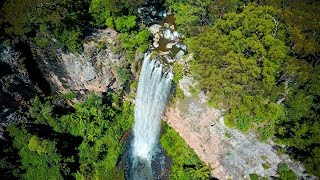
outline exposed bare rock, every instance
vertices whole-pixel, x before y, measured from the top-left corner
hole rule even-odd
[[[5,126],[11,124],[27,123],[28,121],[26,116],[24,112],[20,109],[21,110],[18,110],[14,112],[9,113],[8,116],[7,116],[1,120],[0,125],[1,126]]]
[[[152,49],[159,53],[157,54],[163,57],[159,58],[162,59],[166,61],[166,63],[172,63],[181,58],[187,52],[186,49],[186,45],[182,42],[183,38],[183,36],[176,31],[175,30],[174,22],[172,22],[166,21],[163,26],[156,24],[152,25],[149,29],[152,33],[154,37],[153,38],[153,45]]]
[[[166,48],[170,49],[177,43],[175,42],[171,42],[167,44],[166,47]]]
[[[256,173],[262,176],[276,176],[277,165],[281,162],[287,163],[290,168],[295,171],[299,177],[306,177],[303,165],[297,162],[293,163],[287,155],[279,156],[273,146],[273,142],[265,143],[261,142],[252,134],[244,134],[236,130],[225,127],[221,111],[210,108],[197,97],[197,98],[189,96],[177,103],[176,107],[172,107],[168,108],[163,119],[180,134],[191,148],[193,148],[200,158],[203,161],[212,168],[212,175],[217,178],[222,180],[227,179],[249,179],[249,174]],[[263,164],[269,167],[264,169]],[[316,178],[308,178],[312,180]]]
[[[159,33],[162,26],[158,24],[155,24],[149,27],[150,32],[154,35],[158,33],[158,31]]]
[[[159,55],[164,56],[164,55],[168,55],[170,52],[169,51],[163,52],[164,51],[159,51]]]
[[[158,33],[154,35],[154,41],[158,42],[160,40],[160,36],[159,33]]]
[[[169,29],[173,31],[175,30],[175,29],[174,25],[170,25]]]
[[[178,101],[175,106],[168,108],[163,119],[180,134],[191,148],[193,148],[200,158],[203,161],[212,168],[212,175],[217,178],[222,180],[231,179],[249,179],[249,175],[253,173],[268,177],[277,176],[277,167],[280,162],[285,162],[300,178],[315,179],[315,177],[308,177],[305,173],[304,166],[298,162],[294,162],[286,155],[279,155],[275,149],[275,145],[272,141],[266,142],[262,142],[258,140],[254,133],[244,134],[235,129],[227,128],[224,123],[223,111],[208,107],[207,102],[207,98],[203,92],[196,95],[190,93],[190,88],[198,84],[191,78],[185,75],[179,82],[179,86],[183,91],[186,97]],[[187,60],[185,59],[178,62],[182,64]]]
[[[111,44],[114,44],[116,42],[115,39],[117,36],[117,32],[112,29],[111,29],[107,28],[109,29],[100,30],[95,33],[94,32],[91,38],[92,39],[97,39],[99,41],[103,42],[107,42]]]
[[[29,104],[27,103],[41,90],[30,80],[29,75],[24,63],[25,59],[18,53],[13,49],[8,47],[1,47],[0,43],[0,127],[18,123],[26,122],[27,120],[25,112]]]
[[[5,63],[10,66],[13,71],[15,72],[15,76],[19,77],[23,82],[28,84],[31,83],[28,73],[23,62],[24,60],[20,58],[20,53],[15,52],[12,48],[8,47],[7,48],[3,48],[0,53],[0,61]]]
[[[122,87],[122,83],[116,77],[117,72],[116,69],[120,66],[124,59],[124,57],[120,54],[115,54],[112,50],[116,42],[117,34],[113,29],[106,29],[104,30],[100,30],[92,35],[83,46],[84,46],[84,50],[81,54],[67,53],[61,52],[57,54],[57,60],[53,63],[40,51],[37,52],[40,57],[38,60],[42,66],[40,68],[45,75],[46,79],[50,82],[54,91],[63,92],[67,91],[67,89],[73,91],[86,91],[105,92],[110,87],[114,89],[119,89]]]
[[[199,155],[200,159],[210,166],[213,170],[212,169],[212,174],[216,177],[220,179],[226,179],[228,175],[225,169],[219,161],[219,158],[221,154],[221,150],[218,144],[222,141],[217,137],[211,137],[209,128],[214,122],[214,118],[219,118],[217,117],[221,114],[217,111],[209,111],[206,109],[204,104],[200,104],[192,99],[186,99],[185,101],[177,104],[177,107],[172,107],[167,110],[163,119],[180,134],[179,135],[183,137],[189,146],[195,150],[195,152]],[[189,111],[190,108],[193,108],[193,110]]]
[[[169,28],[170,26],[170,24],[166,23],[165,22],[163,26],[166,28]]]
[[[153,41],[153,45],[156,49],[157,48],[159,47],[159,44],[156,40],[154,43]]]
[[[192,83],[192,78],[187,76],[184,76],[179,82],[179,86],[182,90],[185,96],[191,96],[190,90],[190,86]]]
[[[175,58],[178,59],[182,57],[184,57],[182,56],[186,53],[182,50],[181,50],[176,54]]]

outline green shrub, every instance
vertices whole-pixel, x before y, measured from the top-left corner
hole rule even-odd
[[[260,180],[260,176],[258,174],[254,173],[255,174],[250,174],[250,180]]]
[[[262,163],[262,167],[266,170],[268,170],[270,168],[270,164],[266,163]]]
[[[71,99],[76,98],[77,94],[76,96],[76,93],[71,91],[72,92],[65,93],[60,96],[67,100],[73,100]]]
[[[285,163],[279,163],[278,166],[277,172],[279,176],[280,180],[296,180],[297,178],[296,174],[290,169],[289,168]]]
[[[161,137],[161,143],[163,147],[167,153],[172,159],[172,164],[170,172],[170,179],[174,179],[178,180],[183,179],[192,179],[196,180],[201,179],[209,179],[210,175],[210,170],[199,158],[193,150],[193,149],[189,147],[183,139],[175,130],[170,128],[165,122],[163,128],[165,129],[165,133]]]
[[[134,28],[136,27],[136,16],[121,16],[123,17],[118,17],[115,21],[115,25],[117,30],[123,33],[128,32]]]
[[[226,131],[224,135],[226,136],[224,137],[231,138],[231,134],[227,132]]]

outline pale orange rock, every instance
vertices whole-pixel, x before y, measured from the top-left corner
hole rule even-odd
[[[167,123],[177,131],[185,140],[188,145],[197,153],[201,160],[205,162],[208,166],[212,168],[212,174],[217,178],[222,179],[226,179],[227,174],[225,170],[219,161],[219,157],[221,156],[220,140],[218,137],[211,136],[209,131],[210,131],[209,127],[214,124],[214,123],[219,117],[219,112],[212,111],[208,110],[203,112],[201,111],[197,115],[201,118],[197,118],[190,116],[184,118],[178,107],[172,107],[168,108],[165,114],[164,119]]]

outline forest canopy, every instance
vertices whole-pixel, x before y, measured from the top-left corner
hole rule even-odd
[[[188,46],[188,52],[193,55],[190,75],[197,81],[196,92],[202,91],[207,95],[210,106],[225,110],[225,124],[231,128],[236,128],[244,133],[255,133],[261,141],[272,141],[276,143],[280,153],[286,153],[296,160],[305,163],[307,172],[320,177],[320,64],[320,2],[313,0],[196,0],[166,0],[160,1],[161,7],[174,14],[176,29],[183,34],[184,41]],[[27,179],[47,179],[48,175],[53,179],[78,178],[76,179],[104,178],[123,179],[125,174],[116,167],[117,162],[124,151],[123,143],[119,143],[121,137],[133,124],[133,105],[122,99],[124,91],[109,95],[107,101],[100,96],[92,95],[87,100],[72,107],[66,107],[62,113],[52,102],[52,97],[44,97],[40,94],[34,98],[28,111],[30,123],[13,125],[6,127],[10,143],[5,145],[0,163],[1,171],[5,176]],[[17,48],[19,44],[28,46],[34,54],[40,49],[50,56],[53,64],[58,60],[55,56],[57,52],[81,53],[87,37],[100,29],[110,28],[118,31],[117,47],[112,51],[122,51],[125,57],[127,67],[133,63],[136,55],[149,51],[152,35],[139,15],[138,8],[155,2],[144,0],[5,0],[0,2],[0,46]],[[174,130],[164,126],[165,131],[161,141],[168,154],[174,157],[171,177],[176,179],[191,178],[208,178],[209,170],[183,141]],[[129,68],[119,69],[118,73],[122,82],[137,86]],[[279,179],[297,178],[285,164],[279,164],[278,169]],[[184,74],[182,65],[176,64],[172,66],[175,72],[174,83],[178,84]],[[182,90],[178,88],[175,93],[176,98],[183,98]],[[185,147],[180,151],[174,151],[178,145]],[[192,164],[193,169],[184,168],[185,164]],[[256,174],[249,177],[259,178]],[[64,96],[65,101],[71,100]],[[65,137],[69,142],[62,141]]]
[[[8,126],[9,135],[13,140],[13,147],[11,151],[17,150],[20,157],[20,167],[17,163],[15,167],[7,161],[1,162],[1,168],[11,168],[12,175],[18,178],[31,179],[48,179],[63,179],[73,177],[80,179],[106,179],[110,178],[115,179],[123,179],[125,174],[116,167],[119,156],[123,153],[124,149],[123,143],[119,143],[123,134],[131,128],[133,121],[133,106],[128,102],[122,102],[116,101],[118,95],[114,94],[109,97],[112,103],[106,106],[101,97],[96,95],[91,95],[85,102],[75,105],[74,110],[70,109],[68,113],[63,115],[55,113],[57,107],[52,104],[50,100],[43,101],[40,97],[35,98],[29,112],[31,117],[35,119],[35,124],[17,125]],[[8,154],[12,153],[9,149]]]
[[[320,176],[320,160],[318,156],[320,144],[320,136],[319,97],[320,93],[319,64],[319,38],[320,30],[317,15],[320,8],[319,2],[311,1],[263,1],[248,3],[241,1],[221,1],[195,1],[189,2],[167,1],[171,8],[175,11],[178,27],[185,30],[188,37],[186,41],[194,57],[191,66],[191,72],[199,83],[198,88],[208,94],[210,105],[227,110],[225,122],[229,127],[234,127],[244,132],[252,131],[257,133],[261,140],[272,139],[281,144],[287,145],[282,151],[287,152],[295,158],[305,163],[308,172]],[[191,9],[186,12],[182,9]]]

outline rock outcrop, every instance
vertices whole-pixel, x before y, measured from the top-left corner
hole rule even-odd
[[[45,53],[38,50],[37,53],[40,57],[36,60],[39,62],[39,67],[50,84],[54,92],[61,92],[76,91],[82,93],[91,91],[96,92],[106,92],[108,88],[116,89],[121,89],[122,83],[117,77],[117,68],[120,68],[124,58],[121,54],[112,52],[117,40],[117,33],[111,29],[106,29],[104,30],[100,30],[87,38],[86,43],[84,43],[84,51],[79,54],[60,52],[56,54],[56,58],[53,63],[52,60],[46,57]]]
[[[206,96],[201,93],[197,96],[188,92],[188,88],[194,84],[191,78],[186,77],[180,80],[179,86],[184,90],[186,97],[178,101],[175,106],[168,108],[163,119],[180,134],[191,148],[193,148],[200,158],[203,161],[212,168],[212,175],[217,178],[222,180],[231,179],[250,179],[248,174],[256,173],[262,176],[277,176],[277,166],[280,162],[284,162],[301,178],[315,179],[315,177],[307,177],[303,165],[298,162],[294,162],[286,155],[279,155],[275,149],[273,141],[265,142],[260,142],[253,133],[244,134],[235,129],[229,129],[224,124],[224,120],[222,111],[208,107],[207,105]]]
[[[9,124],[13,124],[18,123],[27,122],[27,119],[25,115],[25,111],[27,110],[29,100],[34,97],[38,93],[42,91],[31,81],[25,63],[25,58],[11,48],[1,47],[0,48],[0,131],[4,130],[1,127]],[[1,139],[1,132],[0,137]]]
[[[119,53],[114,53],[113,49],[117,44],[117,34],[114,30],[108,29],[98,31],[88,38],[84,44],[84,51],[80,54],[68,53],[58,50],[52,53],[44,50],[33,48],[33,54],[30,47],[24,44],[17,45],[18,53],[13,49],[0,46],[0,123],[0,128],[9,124],[20,123],[28,121],[27,111],[30,105],[30,100],[36,96],[41,94],[50,95],[52,91],[54,94],[59,93],[63,93],[73,91],[85,95],[89,92],[105,92],[110,88],[116,90],[122,89],[123,85],[121,78],[117,78],[119,69],[123,67],[124,57]],[[35,53],[38,56],[34,57]]]
[[[175,30],[173,25],[168,23],[164,23],[164,25],[154,24],[148,28],[153,35],[153,42],[150,50],[159,55],[160,55],[160,60],[164,60],[166,64],[167,63],[171,63],[182,57],[186,52],[186,45],[182,43],[183,37],[183,36],[176,31]]]

